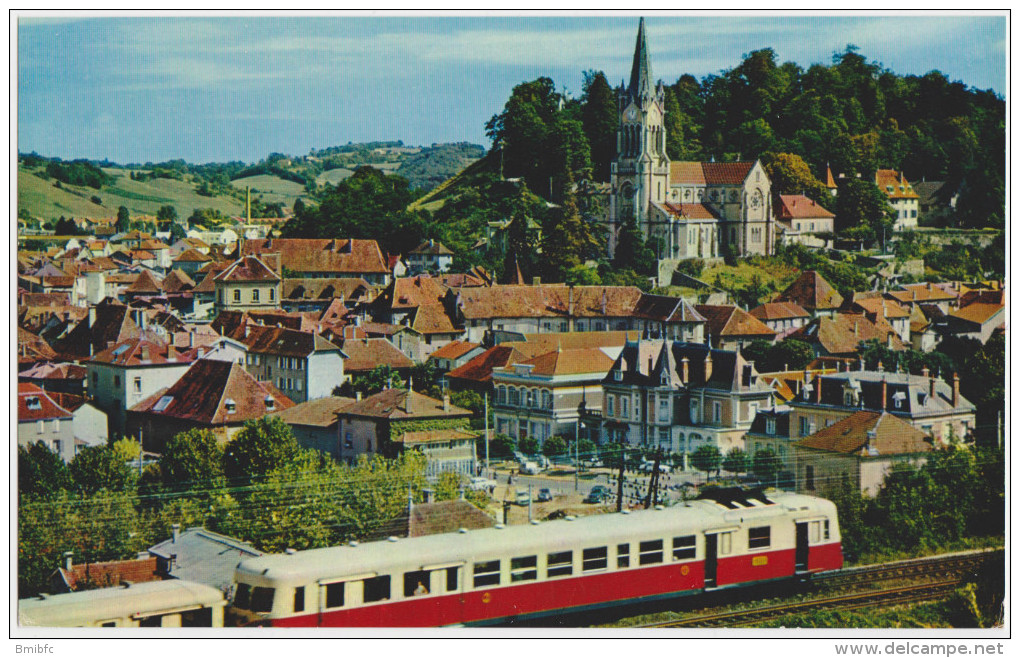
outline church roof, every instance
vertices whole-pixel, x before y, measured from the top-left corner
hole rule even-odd
[[[752,161],[738,162],[692,162],[679,161],[670,163],[670,185],[739,185],[743,183],[756,163]]]
[[[628,92],[631,98],[636,101],[645,96],[651,97],[653,93],[651,67],[646,38],[644,19],[643,16],[639,22],[639,28],[636,43]]]

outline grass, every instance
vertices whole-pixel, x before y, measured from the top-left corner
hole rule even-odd
[[[261,196],[263,202],[268,203],[282,202],[286,207],[291,207],[298,197],[306,195],[304,186],[293,181],[283,179],[275,175],[261,174],[231,181],[232,186],[242,191],[250,185],[252,197]]]
[[[55,220],[61,216],[102,218],[115,217],[119,206],[126,206],[132,216],[143,215],[154,216],[162,205],[174,206],[179,216],[187,217],[197,208],[214,208],[227,215],[239,215],[243,206],[238,199],[230,197],[206,197],[198,195],[192,182],[167,179],[140,181],[130,180],[128,170],[106,169],[106,173],[114,177],[113,183],[98,190],[88,187],[64,185],[60,188],[55,187],[53,180],[44,180],[31,170],[18,166],[18,209],[27,209],[30,215],[45,220]],[[94,195],[103,201],[98,205],[89,200]]]
[[[351,176],[355,172],[351,169],[345,168],[336,168],[324,172],[316,178],[316,182],[319,186],[328,183],[335,186],[340,182]]]
[[[794,281],[800,273],[799,269],[771,258],[765,258],[754,264],[747,261],[740,261],[734,266],[719,264],[706,267],[699,278],[707,283],[720,286],[725,289],[742,289],[750,287],[755,277],[760,277],[762,282],[778,291],[782,291]]]

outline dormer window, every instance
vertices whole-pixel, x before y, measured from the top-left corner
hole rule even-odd
[[[906,394],[901,391],[895,393],[892,397],[895,409],[902,409],[906,398]]]
[[[765,430],[766,434],[771,436],[776,434],[776,419],[773,417],[768,417],[765,421]]]
[[[613,377],[614,381],[622,381],[622,371],[618,370],[614,370],[613,375]]]
[[[236,402],[232,399],[227,399],[225,402],[225,408],[227,413],[232,414],[236,413]]]
[[[29,410],[41,410],[41,402],[39,397],[35,396],[31,396],[26,399],[26,405]]]
[[[275,409],[275,401],[273,397],[267,395],[264,400],[265,406],[267,410],[271,411]]]

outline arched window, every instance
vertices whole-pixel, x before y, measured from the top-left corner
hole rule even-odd
[[[542,392],[542,404],[543,408],[548,409],[552,409],[553,406],[552,401],[552,396],[550,391],[544,390]]]
[[[506,386],[500,385],[497,390],[497,403],[504,404],[507,402],[507,391]]]
[[[513,406],[518,406],[520,403],[520,393],[516,387],[509,387],[509,404]]]

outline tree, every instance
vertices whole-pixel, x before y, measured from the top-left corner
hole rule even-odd
[[[223,467],[224,451],[217,441],[215,436],[211,431],[194,428],[175,435],[168,441],[159,463],[164,484],[168,487],[180,490],[196,490],[221,484],[224,472]]]
[[[490,456],[496,458],[511,457],[517,448],[516,442],[509,436],[502,434],[496,434],[490,442]]]
[[[743,473],[749,471],[750,462],[749,457],[740,447],[733,447],[726,455],[722,463],[722,468],[732,473]]]
[[[176,208],[171,205],[162,205],[157,212],[156,219],[157,228],[167,224],[172,225],[176,223],[178,219],[178,214]]]
[[[795,339],[787,339],[774,344],[761,340],[754,340],[742,349],[743,356],[750,361],[754,361],[757,372],[776,372],[786,370],[800,370],[809,364],[814,358],[813,350],[809,344]]]
[[[18,482],[19,494],[23,496],[29,495],[44,498],[52,498],[62,491],[69,490],[73,484],[67,465],[58,455],[41,442],[36,442],[27,447],[18,446]]]
[[[565,439],[557,434],[546,439],[542,447],[542,453],[548,457],[556,457],[565,453],[567,449],[567,444]]]
[[[803,194],[823,205],[831,204],[832,198],[824,184],[815,177],[802,157],[793,153],[775,153],[767,152],[762,154],[761,160],[771,183],[771,188],[774,195],[787,194]]]
[[[224,473],[230,481],[247,480],[258,480],[276,469],[289,467],[299,463],[303,453],[289,427],[279,417],[268,417],[246,422],[244,426],[227,445],[224,455],[223,464]]]
[[[594,180],[607,183],[610,179],[610,165],[616,154],[616,134],[618,119],[617,101],[614,93],[602,71],[585,71],[582,101],[582,117],[584,129],[590,148]]]
[[[567,272],[582,265],[588,258],[596,255],[599,246],[587,222],[582,219],[578,210],[573,189],[573,177],[569,169],[564,171],[564,181],[563,201],[559,210],[551,214],[544,231],[543,240],[543,260],[547,278],[556,281],[562,281]]]
[[[597,454],[597,448],[595,444],[592,440],[585,438],[581,438],[578,442],[576,452],[582,458],[594,458]]]
[[[170,236],[171,242],[175,242],[182,239],[186,238],[187,234],[185,229],[180,223],[174,222],[170,226]]]
[[[69,466],[70,474],[78,490],[85,495],[92,495],[102,490],[113,492],[121,492],[130,489],[135,484],[135,473],[115,450],[108,446],[91,446],[85,448],[74,457]]]
[[[835,213],[838,232],[854,239],[859,239],[870,244],[891,236],[894,219],[893,211],[889,205],[887,198],[872,182],[859,179],[850,179],[843,184],[837,196]]]
[[[404,384],[397,372],[387,365],[382,365],[374,368],[366,374],[353,376],[351,381],[338,388],[342,394],[361,393],[366,396],[375,394],[389,388],[403,388]]]
[[[540,448],[538,440],[532,436],[528,436],[521,438],[518,442],[518,449],[526,455],[533,455],[538,454]]]
[[[130,231],[130,217],[128,209],[123,205],[118,208],[117,219],[115,227],[118,232],[122,233]]]
[[[614,268],[622,270],[630,270],[643,275],[650,275],[654,272],[656,265],[656,255],[646,244],[633,218],[629,218],[624,222],[619,231],[615,248],[613,264]]]
[[[712,471],[718,471],[722,463],[722,457],[719,449],[714,445],[706,444],[699,447],[691,456],[691,463],[696,469],[705,472],[710,478]]]
[[[765,483],[771,483],[775,481],[781,467],[781,463],[779,459],[771,449],[762,449],[755,452],[752,464],[751,469],[755,476]]]

